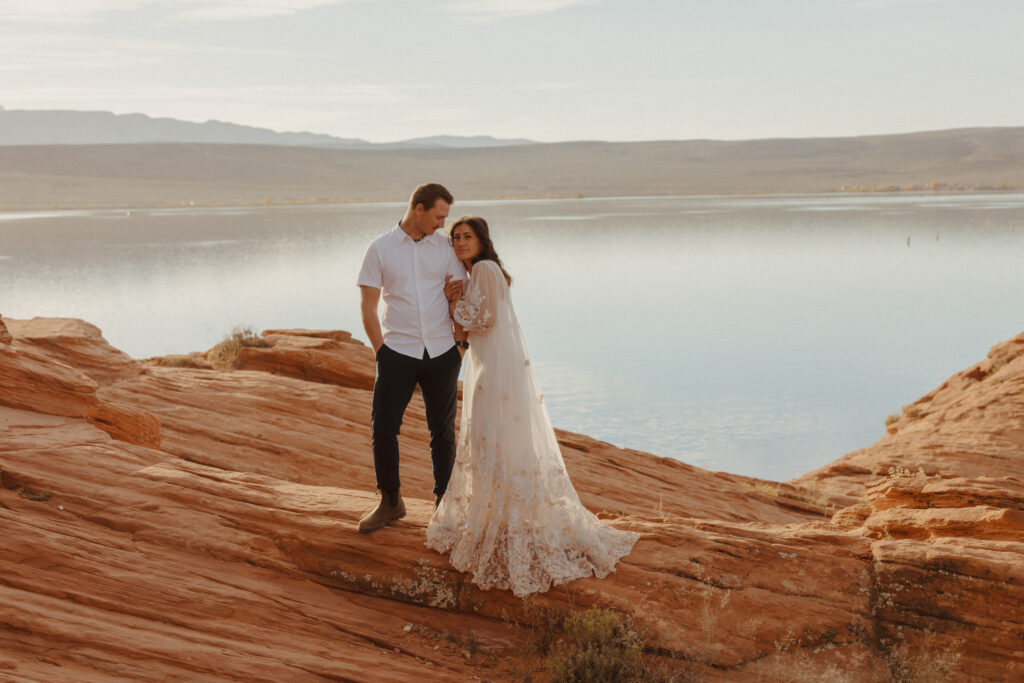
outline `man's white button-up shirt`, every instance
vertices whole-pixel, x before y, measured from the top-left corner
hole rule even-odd
[[[381,289],[384,305],[382,325],[385,344],[392,350],[417,359],[423,358],[424,348],[432,359],[450,350],[455,343],[444,289],[445,277],[450,274],[455,279],[466,280],[465,269],[455,255],[447,237],[440,230],[415,242],[399,225],[372,242],[366,252],[356,284]]]

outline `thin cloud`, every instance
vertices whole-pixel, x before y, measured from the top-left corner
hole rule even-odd
[[[328,87],[283,85],[224,87],[164,87],[156,86],[127,89],[96,84],[63,87],[47,86],[29,86],[5,91],[5,106],[9,109],[24,107],[37,108],[41,105],[68,105],[81,101],[93,102],[90,106],[120,111],[137,111],[148,113],[148,104],[175,102],[205,103],[211,111],[216,111],[223,104],[251,106],[277,106],[281,102],[287,102],[296,107],[314,105],[381,104],[406,104],[412,100],[412,93],[424,87],[380,84],[358,84]]]
[[[200,2],[193,0],[183,0],[177,4],[186,5],[177,14],[180,18],[195,20],[208,20],[217,21],[271,17],[294,14],[306,10],[329,5],[340,4],[346,0],[287,0],[266,0],[262,2],[254,2],[250,0],[219,0],[215,3]]]
[[[0,0],[0,23],[51,23],[62,24],[87,22],[99,20],[105,14],[134,11],[152,6],[177,18],[191,20],[216,21],[272,17],[292,14],[323,6],[342,4],[352,0],[219,0],[212,2],[205,0],[48,0],[41,2],[30,3],[23,0]]]
[[[482,21],[497,19],[512,18],[550,13],[571,7],[599,4],[602,0],[458,0],[444,5],[445,10],[461,15],[465,18]]]
[[[560,81],[529,81],[514,83],[500,83],[486,89],[497,91],[507,91],[511,90],[533,92],[548,92],[563,93],[569,91],[604,90],[611,88],[619,88],[624,90],[632,88],[654,88],[659,89],[674,88],[721,83],[721,79],[706,77],[696,77],[692,78],[654,79],[635,78],[615,80],[582,80]]]
[[[130,11],[139,9],[155,3],[157,0],[48,0],[44,2],[26,2],[22,0],[0,0],[0,22],[6,23],[15,22],[53,23],[64,24],[91,20],[97,16],[109,12]]]
[[[900,5],[927,4],[931,4],[936,0],[860,0],[850,3],[850,6],[862,8],[879,8]]]
[[[112,38],[94,39],[66,31],[32,32],[0,32],[0,72],[26,72],[59,69],[78,71],[90,69],[118,69],[129,63],[133,65],[165,63],[178,58],[180,54],[230,54],[277,57],[301,53],[294,51],[260,47],[244,47],[175,42]]]

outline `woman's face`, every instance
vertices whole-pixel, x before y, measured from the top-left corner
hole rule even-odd
[[[452,244],[457,257],[460,261],[467,262],[471,262],[481,251],[481,242],[468,224],[460,224],[452,231],[451,238]]]

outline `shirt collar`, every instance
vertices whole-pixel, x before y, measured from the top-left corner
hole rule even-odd
[[[392,232],[397,240],[401,241],[407,241],[412,244],[416,244],[418,242],[412,239],[401,227],[401,223],[399,220]],[[438,229],[433,235],[425,236],[419,242],[436,245],[435,246],[439,244],[438,239],[443,237]]]

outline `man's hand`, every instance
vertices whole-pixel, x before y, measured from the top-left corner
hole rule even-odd
[[[446,298],[449,302],[454,302],[462,296],[463,286],[463,281],[454,279],[452,275],[447,275],[445,279],[444,291]]]
[[[367,286],[360,286],[361,298],[361,315],[364,328],[371,346],[376,356],[384,342],[380,321],[377,312],[381,293],[380,289]]]

